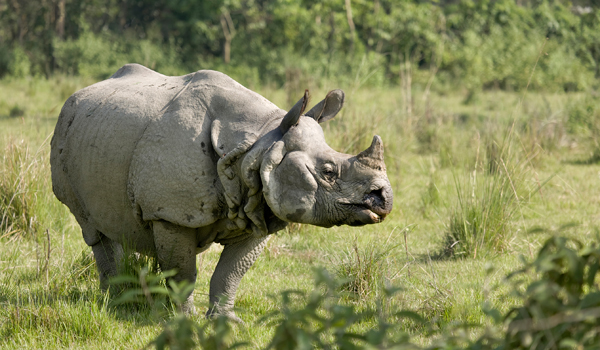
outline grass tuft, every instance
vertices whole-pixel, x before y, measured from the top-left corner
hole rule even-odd
[[[516,156],[511,150],[509,144],[511,138],[506,138],[503,146],[499,146],[494,142],[487,142],[487,162],[484,173],[480,174],[477,168],[462,178],[454,174],[454,182],[456,190],[456,202],[451,212],[445,239],[445,249],[443,253],[455,257],[468,257],[475,258],[484,256],[491,252],[501,252],[506,250],[514,235],[511,230],[510,223],[520,204],[519,190],[522,185],[525,169],[515,160]]]
[[[385,242],[372,241],[360,246],[356,240],[352,246],[340,253],[336,253],[330,259],[331,264],[336,278],[342,281],[341,289],[352,294],[359,299],[363,300],[378,296],[379,292],[385,289],[388,282],[388,272],[392,259],[397,247],[403,244],[392,237],[396,229],[393,229]]]
[[[38,222],[35,209],[34,208],[39,187],[41,181],[39,169],[40,167],[39,161],[32,156],[28,146],[23,142],[16,142],[12,141],[5,148],[0,163],[0,238],[11,236],[35,233]]]
[[[352,249],[345,252],[336,266],[335,272],[337,276],[345,281],[341,286],[342,290],[352,293],[362,300],[377,291],[382,286],[385,276],[385,262],[387,255],[383,252],[378,250],[373,246],[360,250],[355,242]]]

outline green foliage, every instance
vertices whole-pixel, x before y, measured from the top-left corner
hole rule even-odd
[[[24,115],[25,113],[25,111],[17,104],[16,104],[10,109],[9,114],[10,117],[20,117]]]
[[[173,270],[158,274],[151,272],[150,266],[144,266],[136,270],[134,274],[123,273],[115,277],[111,278],[110,283],[114,286],[120,287],[123,291],[117,298],[112,301],[113,305],[129,303],[134,304],[145,304],[157,310],[166,303],[169,292],[164,284],[165,279],[176,274]],[[175,291],[181,291],[181,286],[175,284]],[[189,291],[190,287],[186,286],[185,291]],[[180,296],[176,293],[173,293],[174,296]],[[175,300],[176,304],[180,300]]]
[[[417,312],[390,309],[383,307],[400,289],[385,288],[383,296],[374,306],[359,310],[342,302],[338,291],[343,282],[332,278],[325,269],[315,269],[314,288],[310,293],[297,290],[286,290],[273,300],[280,305],[278,309],[266,315],[258,321],[274,327],[275,331],[266,349],[431,349],[477,349],[481,350],[504,349],[555,349],[570,348],[593,349],[600,341],[599,325],[600,295],[597,279],[600,268],[600,249],[597,244],[586,247],[577,240],[553,235],[544,244],[533,261],[524,263],[523,267],[509,274],[505,279],[511,286],[511,292],[519,301],[519,305],[504,313],[486,304],[483,309],[495,322],[495,326],[486,329],[473,339],[467,334],[474,326],[466,324],[457,324],[452,332],[443,333],[429,348],[415,345],[400,327],[404,318],[425,326],[426,322]],[[206,323],[202,327],[180,312],[166,324],[163,332],[150,344],[159,349],[191,349],[197,346],[207,349],[230,349],[246,345],[245,343],[234,343],[231,326],[224,317]],[[175,300],[185,300],[185,296],[176,298],[184,289],[172,288],[170,293]],[[373,321],[375,325],[365,329],[360,325]]]
[[[292,82],[296,70],[302,80],[322,84],[330,80],[381,85],[400,83],[409,78],[416,84],[426,86],[435,80],[440,89],[453,89],[458,84],[471,90],[485,88],[522,89],[529,85],[531,89],[581,91],[597,85],[596,79],[600,74],[600,9],[596,6],[583,13],[573,12],[570,3],[559,1],[476,1],[470,0],[434,2],[377,0],[373,1],[291,1],[223,0],[210,2],[170,1],[108,1],[58,0],[54,3],[37,0],[22,5],[12,1],[0,6],[0,76],[50,75],[54,73],[79,74],[98,79],[107,77],[125,63],[136,62],[168,74],[178,74],[204,68],[212,68],[227,72],[245,83],[275,83],[280,86]],[[529,81],[534,64],[540,57],[536,75]]]
[[[400,319],[409,318],[418,322],[425,322],[417,313],[403,311],[393,312],[389,314],[382,309],[382,300],[378,303],[376,309],[368,308],[362,311],[357,311],[354,307],[336,302],[339,298],[337,291],[340,287],[339,283],[328,274],[326,270],[321,269],[315,271],[315,289],[309,294],[302,291],[285,291],[281,293],[280,298],[281,308],[265,316],[260,322],[268,320],[275,328],[275,334],[266,349],[369,349],[375,348],[382,349],[416,349],[417,347],[409,342],[408,335],[396,329]],[[358,331],[354,330],[360,323],[376,318],[376,326],[366,331]],[[385,298],[390,298],[398,289],[385,289]]]
[[[168,349],[179,350],[195,349],[199,346],[203,349],[208,350],[217,350],[234,349],[246,344],[244,343],[234,342],[231,326],[226,316],[219,316],[206,322],[203,326],[199,326],[190,316],[182,312],[182,307],[189,293],[193,291],[194,285],[184,281],[176,283],[171,280],[169,282],[170,289],[164,289],[176,306],[177,310],[174,317],[164,324],[163,330],[147,347],[153,346],[158,350]],[[153,292],[149,289],[143,292],[146,294]]]
[[[233,349],[244,344],[233,342],[231,325],[226,317],[220,316],[200,326],[187,314],[183,310],[183,306],[189,294],[193,292],[194,285],[186,281],[176,282],[169,278],[176,274],[175,270],[166,271],[161,273],[154,273],[154,268],[147,265],[137,269],[134,273],[123,273],[111,279],[111,284],[123,288],[122,293],[110,303],[114,306],[125,304],[140,304],[149,306],[156,317],[170,317],[164,324],[162,332],[148,344],[146,348],[153,347],[159,350],[167,349],[180,350],[194,349],[199,346],[208,350]],[[172,316],[165,314],[165,307],[171,303],[174,307]]]
[[[597,96],[586,95],[582,101],[572,102],[569,106],[567,110],[568,115],[566,123],[567,129],[570,133],[582,139],[589,144],[590,153],[589,158],[584,162],[589,163],[594,163],[600,161],[600,104]]]
[[[597,243],[586,246],[576,239],[557,236],[553,236],[544,243],[535,260],[526,264],[523,268],[509,275],[508,280],[512,281],[514,294],[522,301],[522,305],[514,308],[505,315],[508,322],[508,329],[504,340],[506,349],[552,349],[567,348],[594,349],[600,342],[600,289],[598,283],[598,274],[600,270],[600,248]],[[523,289],[519,288],[532,276],[537,277]]]
[[[233,349],[243,347],[247,343],[235,342],[232,333],[232,327],[229,320],[224,316],[220,316],[212,320],[206,321],[204,325],[200,326],[188,316],[179,312],[175,317],[167,322],[162,331],[147,347],[153,346],[158,350],[168,349],[179,350],[195,349],[199,347],[206,350],[220,350]]]

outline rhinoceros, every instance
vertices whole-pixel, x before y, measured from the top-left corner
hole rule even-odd
[[[241,279],[263,250],[268,236],[284,228],[290,222],[310,224],[325,227],[343,224],[357,226],[381,222],[392,209],[393,195],[384,164],[382,139],[375,135],[369,148],[355,156],[336,152],[326,144],[320,123],[333,118],[342,107],[345,94],[340,90],[334,90],[307,112],[308,92],[287,112],[220,72],[203,70],[183,76],[165,76],[140,65],[129,64],[122,67],[111,77],[74,93],[62,108],[51,143],[51,165],[53,192],[68,207],[81,227],[83,238],[92,249],[97,264],[101,288],[107,289],[109,277],[116,275],[124,247],[156,258],[162,270],[176,269],[175,281],[186,280],[194,284],[196,277],[196,256],[215,242],[224,246],[210,283],[208,316],[223,315],[239,321],[233,310],[235,294]],[[184,307],[189,312],[195,312],[191,293]]]

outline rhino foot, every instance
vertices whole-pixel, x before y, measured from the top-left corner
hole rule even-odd
[[[188,298],[181,306],[181,311],[187,316],[197,316],[198,312],[193,302],[193,294],[188,297]]]
[[[233,310],[216,310],[218,309],[213,307],[207,311],[206,316],[207,319],[215,319],[219,317],[224,317],[228,319],[228,320],[236,323],[239,324],[245,325],[245,323],[242,319],[237,316]]]

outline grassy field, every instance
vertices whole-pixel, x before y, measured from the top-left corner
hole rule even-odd
[[[260,318],[279,307],[272,297],[287,289],[313,290],[313,267],[322,266],[335,275],[349,279],[351,292],[343,300],[361,309],[376,304],[385,285],[401,285],[405,290],[387,300],[389,309],[411,309],[425,317],[435,330],[450,330],[453,323],[465,322],[485,325],[491,323],[481,309],[485,300],[504,312],[515,304],[502,278],[522,265],[520,255],[531,260],[549,233],[526,233],[535,226],[556,229],[570,222],[578,225],[560,232],[592,243],[600,227],[600,174],[597,115],[600,110],[587,94],[483,91],[475,95],[458,90],[450,93],[425,93],[416,89],[409,94],[400,88],[369,88],[358,86],[326,86],[310,90],[315,102],[331,88],[345,89],[347,103],[338,117],[324,125],[327,141],[336,150],[354,154],[367,147],[373,135],[378,133],[384,140],[387,171],[394,190],[394,210],[382,224],[358,228],[340,227],[325,229],[296,224],[272,237],[265,252],[243,279],[237,296],[237,313],[247,324],[233,326],[234,338],[250,342],[250,348],[265,348],[275,329]],[[101,293],[91,251],[82,240],[80,230],[70,212],[52,195],[49,162],[49,143],[60,108],[71,93],[94,82],[73,78],[0,81],[0,298],[0,348],[80,348],[127,349],[144,347],[161,331],[165,318],[142,306],[110,306],[111,298]],[[209,280],[222,248],[215,246],[197,258],[199,271],[195,292],[197,309],[204,311],[207,307]],[[284,109],[300,97],[299,93],[265,86],[257,91]],[[419,344],[428,344],[435,335],[408,321],[402,327]],[[468,236],[477,224],[482,236]],[[368,321],[359,327],[373,327]]]

